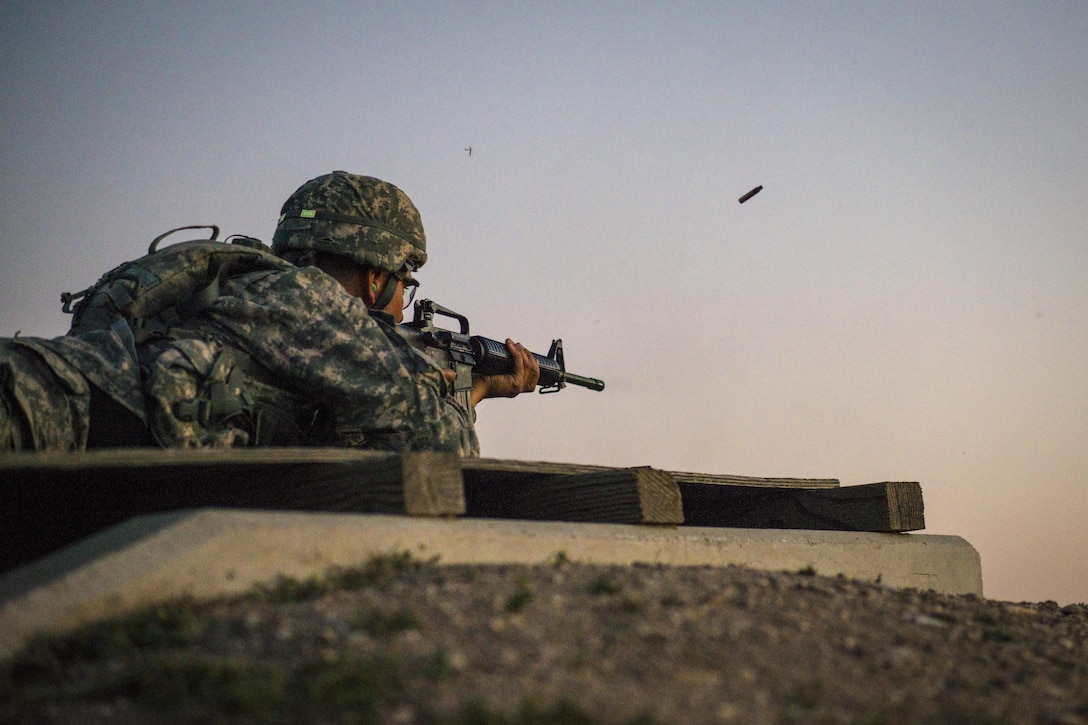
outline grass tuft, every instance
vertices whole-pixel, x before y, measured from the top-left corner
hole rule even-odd
[[[324,575],[301,579],[283,575],[276,577],[271,584],[257,584],[253,589],[252,595],[261,600],[279,604],[307,601],[323,596],[333,591],[353,591],[390,582],[401,572],[420,569],[436,560],[426,562],[414,559],[408,551],[389,555],[372,557],[358,567],[332,567]]]
[[[353,591],[387,583],[403,572],[419,570],[428,565],[433,565],[437,560],[423,561],[416,559],[408,552],[401,552],[395,554],[371,557],[362,566],[347,568],[335,568],[329,571],[326,577],[335,589]]]
[[[18,674],[42,673],[52,671],[64,663],[76,661],[113,659],[125,656],[137,650],[159,650],[187,645],[198,637],[203,630],[195,611],[196,604],[190,599],[175,599],[136,611],[123,617],[101,622],[87,624],[68,634],[53,638],[41,637],[30,642],[21,654],[12,664],[12,670]]]
[[[354,630],[360,630],[379,638],[387,637],[410,630],[417,630],[421,628],[422,624],[419,618],[410,610],[406,608],[392,609],[370,608],[358,611],[348,624]]]
[[[317,716],[334,714],[349,721],[353,720],[344,716],[351,714],[364,721],[373,720],[379,704],[392,700],[402,689],[396,661],[390,656],[379,655],[367,658],[356,658],[331,662],[316,661],[298,671],[293,682],[292,699],[296,716],[314,720]]]
[[[329,584],[324,578],[312,577],[305,579],[299,579],[280,574],[270,583],[260,583],[254,586],[254,593],[259,599],[276,604],[283,604],[300,602],[315,599],[325,595],[332,589]]]
[[[471,698],[464,703],[455,717],[450,721],[450,725],[595,725],[602,722],[590,715],[577,704],[567,699],[562,700],[550,707],[544,708],[532,700],[525,700],[514,713],[508,714],[489,708],[485,702],[478,698]],[[642,714],[627,721],[626,725],[652,725],[657,721],[653,718]]]
[[[397,700],[404,690],[396,660],[389,656],[376,655],[371,657],[308,662],[293,670],[205,657],[185,658],[161,657],[130,665],[109,681],[98,686],[90,693],[93,699],[105,701],[124,698],[162,714],[171,715],[182,721],[238,721],[264,723],[322,721],[335,717],[336,721],[374,722],[379,705]]]
[[[533,597],[533,592],[528,582],[525,578],[520,578],[518,581],[514,591],[507,598],[505,604],[505,610],[509,613],[514,613],[522,610],[530,603]]]
[[[589,593],[596,596],[617,594],[622,588],[621,584],[610,577],[606,574],[602,574],[589,585]]]
[[[165,658],[128,667],[120,676],[97,688],[93,694],[100,700],[124,697],[158,711],[177,712],[191,719],[202,716],[223,716],[267,719],[283,709],[286,696],[286,677],[275,668],[204,658],[182,659]]]

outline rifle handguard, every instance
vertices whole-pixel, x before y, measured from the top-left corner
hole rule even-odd
[[[548,356],[531,353],[540,366],[540,376],[538,382],[540,394],[557,392],[568,383],[598,391],[603,390],[605,385],[602,380],[566,373],[562,352],[562,340],[554,340]],[[475,362],[472,372],[483,375],[503,374],[511,371],[512,367],[511,356],[504,343],[481,336],[471,336],[470,341]]]
[[[470,336],[468,318],[427,299],[415,302],[413,321],[401,326],[407,333],[408,339],[424,346],[424,352],[431,351],[432,358],[437,359],[432,351],[438,351],[441,357],[440,364],[460,372],[469,365],[473,374],[493,375],[510,373],[513,368],[511,356],[504,343],[482,336]],[[561,339],[555,339],[547,356],[531,353],[540,366],[539,393],[553,393],[570,384],[597,391],[604,390],[605,381],[566,372]],[[458,320],[460,332],[439,328],[433,323],[436,314]],[[464,386],[459,382],[458,389]]]

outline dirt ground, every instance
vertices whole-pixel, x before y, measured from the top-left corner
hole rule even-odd
[[[1,667],[0,722],[144,723],[171,722],[520,723],[1088,723],[1088,606],[999,602],[971,596],[948,596],[794,572],[770,573],[738,568],[603,567],[558,561],[548,566],[442,566],[393,556],[309,581],[280,580],[243,597],[201,604],[179,601],[57,639],[37,641]]]

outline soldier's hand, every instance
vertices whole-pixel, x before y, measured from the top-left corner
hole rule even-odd
[[[474,377],[470,399],[473,405],[486,398],[503,397],[514,397],[524,392],[530,392],[535,388],[540,376],[539,364],[528,349],[519,343],[507,338],[506,346],[512,358],[513,370],[506,374]]]

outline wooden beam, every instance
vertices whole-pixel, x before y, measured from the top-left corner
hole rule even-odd
[[[348,512],[408,513],[422,515],[450,515],[464,512],[458,456],[451,454],[425,453],[396,454],[344,449],[262,449],[165,450],[123,449],[75,454],[18,454],[0,457],[1,494],[9,500],[26,498],[41,499],[46,488],[67,495],[89,496],[98,501],[142,513],[200,506],[215,506]]]
[[[671,472],[677,482],[687,484],[691,483],[764,488],[791,489],[827,489],[840,487],[839,479],[784,478],[780,477],[754,477],[723,474],[715,474],[680,472]]]
[[[679,489],[670,473],[646,467],[592,470],[585,472],[556,475],[549,473],[535,475],[524,467],[504,472],[489,468],[475,468],[467,461],[462,461],[467,515],[477,517],[649,524],[680,524],[683,518]]]
[[[400,474],[403,485],[400,489],[403,494],[403,513],[411,515],[432,516],[462,515],[466,509],[459,455],[431,452],[418,452],[399,455],[401,466]]]
[[[917,482],[887,482],[827,489],[782,489],[695,484],[679,482],[685,520],[686,525],[749,528],[811,529],[878,532],[904,532],[925,529],[924,510],[921,487]]]
[[[594,465],[523,461],[485,458],[462,458],[462,470],[470,473],[474,480],[529,480],[547,476],[567,475],[599,471],[616,470],[609,467]],[[720,485],[755,487],[815,489],[835,488],[839,486],[839,480],[826,478],[816,479],[809,478],[753,477],[725,474],[667,471],[679,483],[696,483]]]
[[[0,550],[1,572],[136,515],[191,508],[219,507],[340,512],[392,513],[435,516],[464,514],[465,505],[458,457],[452,454],[412,453],[403,455],[339,449],[178,450],[122,449],[74,454],[17,454],[0,456],[0,528],[6,544]]]

